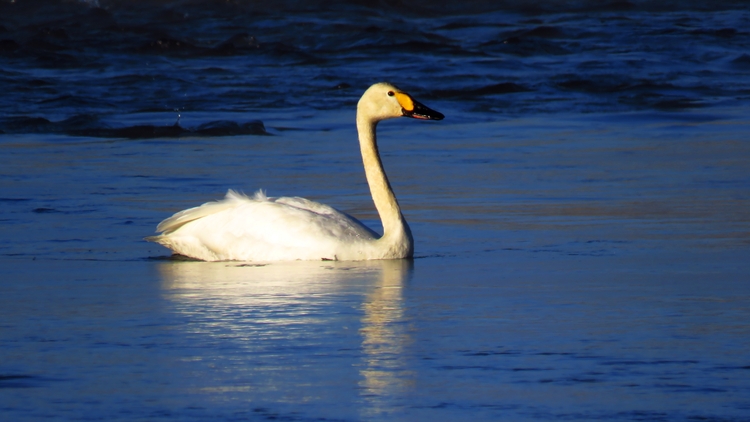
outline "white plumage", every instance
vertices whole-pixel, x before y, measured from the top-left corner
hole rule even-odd
[[[354,218],[329,206],[297,197],[268,198],[263,191],[258,191],[252,198],[230,190],[224,200],[209,203],[177,213],[159,224],[157,230],[161,235],[146,238],[164,246],[179,254],[206,261],[238,260],[245,261],[326,260],[356,260],[410,258],[413,254],[413,238],[383,170],[377,148],[375,130],[378,122],[385,119],[402,116],[424,119],[441,120],[443,115],[420,104],[394,86],[386,83],[378,83],[369,88],[359,101],[357,112],[357,125],[365,172],[372,196],[384,227],[382,238]]]

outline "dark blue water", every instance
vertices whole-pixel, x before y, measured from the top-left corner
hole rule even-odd
[[[489,420],[750,421],[750,130],[750,8],[742,2],[549,2],[539,5],[474,1],[445,4],[430,2],[335,3],[2,1],[0,5],[0,363],[0,420],[45,420],[356,421]],[[380,229],[363,176],[353,123],[355,104],[367,85],[388,79],[447,117],[442,122],[389,121],[378,126],[382,158],[416,240],[414,261],[351,263],[200,263],[171,258],[167,250],[143,240],[171,213],[221,197],[228,188],[310,198],[335,206]]]
[[[276,6],[241,2],[166,1],[162,2],[68,2],[24,1],[0,3],[1,68],[0,85],[4,93],[1,108],[4,120],[0,127],[6,133],[48,132],[92,136],[147,137],[183,134],[167,130],[181,115],[180,126],[208,136],[225,133],[218,129],[201,132],[201,125],[212,119],[236,122],[223,129],[226,134],[260,133],[259,127],[242,129],[242,124],[258,119],[254,111],[302,109],[312,111],[351,109],[361,92],[375,81],[388,80],[443,108],[469,111],[481,120],[564,112],[690,111],[746,105],[750,95],[749,9],[741,2],[683,2],[661,7],[645,2],[554,2],[536,7],[513,4],[492,6],[493,2],[469,2],[465,5],[415,3],[369,6],[339,2],[283,2]],[[234,112],[244,113],[241,118],[223,116]],[[147,130],[140,125],[155,125],[157,130]]]

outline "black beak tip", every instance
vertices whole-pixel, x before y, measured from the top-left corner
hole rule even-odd
[[[424,120],[442,120],[445,116],[441,113],[431,109],[421,104],[417,103],[415,109],[411,111],[409,111],[402,109],[402,113],[404,116]]]

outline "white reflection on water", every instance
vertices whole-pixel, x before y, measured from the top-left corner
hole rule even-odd
[[[361,332],[363,336],[362,346],[363,356],[363,365],[360,371],[361,377],[360,386],[365,393],[368,404],[363,417],[371,417],[384,414],[393,408],[390,398],[403,397],[405,392],[414,385],[414,373],[410,370],[403,351],[412,341],[408,328],[408,320],[405,315],[403,290],[407,275],[411,270],[412,261],[400,260],[398,261],[383,261],[382,268],[378,282],[369,292],[364,302]]]
[[[297,262],[262,265],[221,262],[217,263],[169,261],[159,265],[164,294],[177,312],[188,319],[186,334],[200,349],[194,361],[206,360],[211,353],[203,345],[214,351],[210,361],[231,368],[231,374],[215,374],[195,387],[204,392],[244,394],[253,391],[252,400],[257,400],[259,393],[266,401],[294,403],[312,403],[330,397],[350,395],[349,411],[340,416],[367,417],[387,413],[393,398],[401,396],[414,383],[403,352],[410,340],[404,306],[403,288],[412,271],[413,262],[405,260],[364,262]]]

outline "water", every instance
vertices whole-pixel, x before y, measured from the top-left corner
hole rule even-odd
[[[0,411],[3,420],[575,420],[750,421],[750,253],[750,148],[748,130],[750,11],[743,3],[684,3],[671,8],[638,3],[553,3],[536,8],[468,2],[464,11],[418,3],[374,8],[344,4],[260,6],[195,2],[144,3],[0,2],[0,131],[0,311]],[[202,263],[170,258],[167,250],[141,240],[173,212],[221,197],[228,188],[308,197],[335,206],[380,229],[363,177],[353,124],[354,105],[368,84],[389,79],[448,117],[443,122],[389,121],[379,126],[384,163],[416,239],[415,260],[382,262]]]

